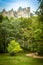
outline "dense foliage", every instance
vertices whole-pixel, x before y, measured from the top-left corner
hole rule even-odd
[[[13,19],[9,19],[6,17],[0,16],[1,20],[0,21],[0,52],[7,52],[8,43],[10,45],[9,43],[11,40],[15,40],[19,43],[17,44],[21,44],[20,45],[24,50],[33,51],[31,52],[36,52],[40,53],[40,51],[42,55],[43,49],[43,26],[42,21],[41,23],[38,19],[38,16],[34,16],[29,18],[23,18]],[[13,42],[12,45],[14,44]],[[15,44],[16,44],[16,43],[15,42]],[[9,47],[10,47],[11,46],[9,46]]]
[[[23,50],[21,49],[23,48],[21,48],[19,43],[14,40],[13,40],[9,42],[11,43],[9,45],[8,43],[8,48],[7,48],[9,53],[12,55],[13,55]]]

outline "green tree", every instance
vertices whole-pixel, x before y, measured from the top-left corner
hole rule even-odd
[[[39,6],[37,11],[36,12],[39,16],[39,21],[43,22],[43,0],[36,0],[39,2]]]
[[[38,0],[40,4],[39,9],[41,10],[39,10],[41,15],[43,15],[43,0]]]
[[[22,51],[22,50],[19,43],[14,40],[10,41],[10,44],[8,44],[8,48],[7,48],[9,53],[12,55],[13,55],[21,51]]]

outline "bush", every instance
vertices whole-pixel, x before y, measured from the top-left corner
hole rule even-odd
[[[19,43],[14,40],[13,40],[9,42],[11,43],[9,45],[8,43],[8,48],[7,48],[9,53],[11,54],[9,55],[13,55],[12,56],[21,51],[22,51],[21,47],[20,47]]]
[[[37,52],[38,50],[38,55],[39,55],[43,56],[43,43],[41,43],[38,45],[38,49]]]

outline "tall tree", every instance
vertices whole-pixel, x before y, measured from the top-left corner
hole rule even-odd
[[[38,0],[38,1],[40,4],[39,8],[38,8],[41,15],[43,15],[43,0]]]

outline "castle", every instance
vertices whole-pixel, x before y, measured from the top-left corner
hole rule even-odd
[[[11,17],[19,18],[22,17],[26,18],[30,17],[30,7],[24,8],[19,7],[17,11],[15,11],[12,9],[8,11],[7,12],[4,8],[2,12],[0,12],[1,15],[6,16],[10,18]]]

